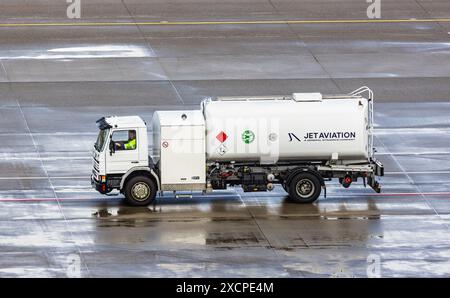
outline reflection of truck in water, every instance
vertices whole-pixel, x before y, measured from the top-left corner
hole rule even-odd
[[[318,198],[323,188],[326,194],[325,182],[335,178],[346,188],[360,178],[377,192],[381,190],[375,176],[383,176],[383,165],[374,158],[373,137],[373,92],[365,86],[349,94],[326,96],[319,93],[295,93],[288,96],[222,97],[205,99],[201,104],[201,110],[156,111],[153,116],[152,134],[153,144],[151,157],[148,153],[148,139],[146,123],[139,116],[121,117],[103,117],[96,122],[100,130],[93,153],[94,165],[91,179],[94,187],[104,195],[116,188],[125,195],[126,201],[133,205],[147,205],[153,200],[158,192],[169,191],[211,191],[215,189],[226,189],[228,185],[241,185],[244,191],[271,191],[276,183],[282,185],[292,201],[300,203],[310,203]],[[364,92],[368,94],[367,98],[363,97]]]

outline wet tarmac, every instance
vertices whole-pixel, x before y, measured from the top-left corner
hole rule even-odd
[[[264,20],[313,20],[366,19],[366,2],[357,0],[340,1],[339,6],[332,0],[298,1],[276,0],[213,1],[209,2],[188,1],[100,0],[82,4],[82,22],[132,22],[187,21],[180,25],[100,25],[61,27],[45,24],[67,22],[65,1],[29,1],[3,0],[0,17],[0,33],[0,277],[7,277],[294,277],[364,277],[377,265],[381,277],[450,276],[450,22],[348,23],[269,24]],[[335,183],[328,184],[327,195],[310,206],[289,203],[281,187],[267,193],[244,193],[238,188],[206,195],[195,194],[193,198],[176,199],[169,193],[147,208],[132,208],[123,204],[120,196],[103,196],[91,190],[89,178],[91,170],[90,151],[97,134],[95,120],[105,115],[139,115],[149,122],[155,109],[196,109],[204,96],[283,94],[301,92],[345,93],[366,84],[375,91],[376,153],[386,167],[382,194],[375,194],[358,183],[346,190]],[[382,19],[450,18],[449,1],[400,0],[383,3]],[[239,24],[194,24],[200,21],[239,21]],[[13,25],[19,23],[42,24],[38,26]]]

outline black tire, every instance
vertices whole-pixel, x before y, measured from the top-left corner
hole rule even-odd
[[[298,203],[311,203],[315,201],[320,196],[321,190],[321,186],[319,178],[313,174],[305,172],[302,172],[293,177],[290,181],[288,186],[289,190],[289,197],[293,202]]]
[[[125,197],[125,201],[129,204],[133,206],[147,206],[155,199],[157,190],[156,184],[149,177],[143,176],[137,176],[131,178],[126,184],[124,193]]]

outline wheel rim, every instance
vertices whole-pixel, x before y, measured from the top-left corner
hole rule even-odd
[[[311,180],[307,179],[302,179],[296,183],[296,191],[299,196],[303,198],[308,198],[312,196],[315,190],[315,188],[314,184]]]
[[[149,197],[150,193],[150,187],[145,183],[143,182],[139,182],[133,185],[131,193],[132,193],[134,199],[138,201],[144,201]]]

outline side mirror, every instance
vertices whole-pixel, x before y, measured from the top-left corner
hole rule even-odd
[[[111,155],[114,153],[115,153],[115,149],[116,145],[115,147],[115,142],[111,139],[109,143],[110,156]]]

